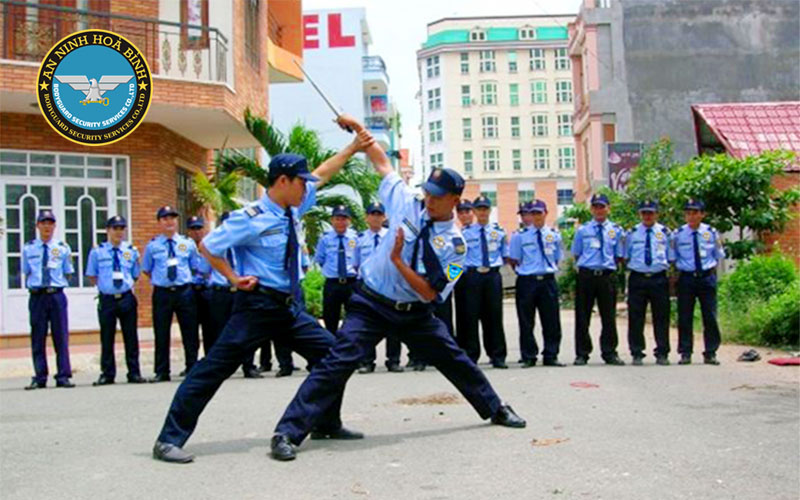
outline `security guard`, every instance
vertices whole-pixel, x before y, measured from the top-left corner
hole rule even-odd
[[[197,364],[177,390],[162,429],[153,448],[153,458],[169,462],[186,463],[195,459],[181,448],[195,429],[200,414],[224,380],[236,371],[244,356],[257,348],[266,336],[283,339],[295,351],[313,363],[323,358],[334,343],[334,336],[322,327],[295,298],[299,292],[300,264],[300,248],[298,234],[300,219],[315,203],[317,188],[330,180],[353,154],[361,150],[373,140],[368,134],[358,134],[353,142],[309,173],[306,158],[295,154],[277,154],[269,163],[267,191],[258,201],[243,209],[232,212],[230,218],[208,235],[201,245],[201,250],[215,268],[238,288],[231,317],[208,355]],[[324,437],[345,438],[355,435],[341,426],[340,414],[343,386],[328,393],[331,403],[315,420],[315,431]],[[241,274],[232,269],[224,257],[229,248],[234,248]],[[352,117],[341,115],[337,120],[342,127],[354,128],[361,125]]]
[[[464,327],[457,330],[458,342],[473,361],[477,362],[480,356],[480,345],[478,331],[479,320],[483,331],[484,347],[493,367],[504,369],[508,367],[505,361],[507,353],[502,315],[503,309],[502,301],[503,290],[500,269],[508,255],[509,248],[505,231],[497,224],[488,222],[492,204],[486,196],[480,196],[473,201],[473,209],[478,221],[463,230],[467,247],[465,276],[462,281],[466,291],[463,304]]]
[[[716,295],[717,289],[716,266],[726,257],[718,231],[701,221],[705,216],[705,204],[702,200],[691,199],[684,205],[684,215],[687,223],[673,234],[673,244],[676,255],[676,266],[680,273],[678,281],[678,319],[680,364],[690,364],[693,350],[693,320],[695,299],[699,300],[702,314],[705,349],[704,354],[704,364],[719,365],[716,352],[720,344],[720,335],[716,315]]]
[[[542,353],[544,366],[566,366],[558,361],[561,336],[558,287],[555,278],[563,255],[562,240],[560,232],[545,225],[547,207],[545,202],[537,199],[522,206],[520,212],[524,227],[512,235],[510,243],[510,258],[517,274],[516,287],[516,303],[520,337],[521,363],[524,368],[536,366],[539,349],[533,333],[537,308],[541,322],[544,346]]]
[[[210,308],[208,288],[208,282],[212,269],[207,259],[198,253],[195,270],[193,268],[192,288],[196,304],[197,312],[198,327],[202,329],[202,340],[204,355],[207,355],[213,342],[206,339],[206,332],[212,328],[210,325]],[[204,218],[196,215],[188,218],[186,225],[188,235],[194,242],[197,247],[199,244],[207,233]]]
[[[424,205],[393,170],[382,148],[372,145],[366,151],[381,178],[379,195],[390,217],[390,230],[373,256],[361,269],[361,279],[350,302],[347,316],[334,346],[303,383],[278,424],[271,442],[272,457],[278,460],[295,459],[295,446],[300,444],[325,412],[338,407],[339,397],[348,379],[361,362],[365,353],[373,348],[386,334],[395,335],[435,367],[453,383],[483,418],[491,418],[494,424],[524,428],[525,422],[500,400],[483,373],[458,346],[441,321],[433,316],[431,304],[447,296],[462,273],[465,251],[463,238],[454,223],[453,210],[464,187],[464,181],[458,173],[449,169],[435,169],[423,187],[425,194]]]
[[[316,262],[321,266],[323,275],[326,279],[323,291],[323,320],[326,328],[336,336],[341,316],[341,309],[346,304],[350,297],[357,273],[355,264],[356,260],[356,251],[358,236],[356,232],[350,228],[351,214],[349,208],[344,205],[339,205],[333,208],[331,222],[333,229],[325,233],[318,243],[315,255]]]
[[[385,209],[381,202],[373,202],[366,209],[366,218],[368,229],[361,234],[358,241],[355,264],[358,269],[373,255],[388,231],[384,224],[386,220]],[[389,372],[404,372],[403,368],[400,366],[401,344],[397,338],[387,335],[386,342],[386,367]],[[374,372],[375,367],[376,352],[374,348],[369,354],[358,371],[362,374]]]
[[[462,199],[458,204],[456,208],[459,223],[463,232],[468,226],[474,223],[473,205],[471,201],[467,199]]]
[[[641,366],[645,348],[644,329],[647,304],[651,305],[656,346],[654,352],[656,363],[660,365],[669,365],[668,355],[670,351],[669,326],[669,314],[670,310],[668,270],[670,261],[674,259],[670,244],[671,235],[670,230],[658,222],[658,202],[649,200],[639,203],[638,212],[642,222],[628,233],[625,243],[625,256],[630,273],[628,280],[628,341],[632,357],[632,365]]]
[[[624,365],[617,352],[618,338],[616,326],[616,277],[617,261],[624,257],[624,232],[620,226],[608,220],[609,200],[605,194],[594,194],[591,199],[591,209],[593,220],[580,226],[576,231],[572,246],[572,253],[575,257],[578,268],[575,313],[575,342],[576,354],[575,365],[586,365],[592,350],[592,342],[589,333],[589,328],[593,306],[596,298],[601,318],[602,326],[600,340],[602,357],[606,364],[615,365]]]
[[[112,216],[106,223],[108,241],[92,249],[89,254],[85,274],[98,289],[99,293],[98,314],[101,344],[101,375],[93,385],[100,386],[115,383],[116,369],[114,347],[117,320],[119,320],[124,343],[128,383],[143,383],[147,381],[140,374],[138,335],[137,331],[138,303],[132,289],[140,275],[139,250],[124,239],[127,223],[122,216]]]
[[[467,292],[465,282],[462,278],[457,282],[453,292],[451,301],[454,302],[455,312],[455,328],[451,328],[452,334],[458,339],[457,331],[465,331],[467,320],[465,313],[466,309],[465,301]],[[456,208],[458,220],[463,233],[474,222],[474,218],[472,202],[467,199],[462,199],[458,204]]]
[[[191,284],[198,265],[198,252],[194,241],[177,233],[179,212],[169,206],[163,206],[157,212],[157,219],[162,230],[162,234],[155,237],[149,242],[145,250],[142,262],[142,270],[150,279],[153,286],[152,303],[153,326],[155,339],[155,376],[150,382],[164,382],[170,380],[170,337],[173,314],[177,315],[182,338],[185,360],[185,369],[180,376],[186,375],[197,360],[199,347],[199,340],[196,302]]]
[[[49,325],[56,354],[57,366],[56,387],[73,388],[68,341],[68,319],[67,298],[62,289],[69,286],[67,276],[74,272],[70,246],[54,237],[56,218],[51,210],[41,210],[37,218],[37,228],[39,237],[25,244],[22,253],[22,269],[30,296],[29,303],[32,355],[35,374],[30,385],[26,386],[26,390],[45,388],[48,375],[46,348],[46,339]]]

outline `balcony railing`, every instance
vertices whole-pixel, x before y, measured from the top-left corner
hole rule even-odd
[[[362,71],[371,71],[382,72],[388,83],[389,79],[388,75],[386,72],[386,64],[380,56],[362,56]]]
[[[365,118],[365,124],[369,130],[385,130],[387,131],[391,128],[389,122],[385,118],[377,116],[369,116]]]
[[[10,60],[40,62],[50,48],[62,38],[76,31],[95,28],[109,30],[125,37],[143,52],[153,75],[197,81],[228,82],[228,39],[218,30],[212,27],[115,14],[48,5],[41,5],[9,0],[0,0],[3,13],[4,34],[2,48],[2,58]]]

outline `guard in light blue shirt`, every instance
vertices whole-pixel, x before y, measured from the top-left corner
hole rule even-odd
[[[565,366],[558,360],[561,338],[561,331],[559,305],[559,294],[555,276],[559,268],[559,264],[563,256],[562,239],[558,231],[545,225],[547,207],[545,202],[537,199],[521,206],[519,211],[524,227],[512,235],[510,245],[510,259],[517,275],[515,295],[520,337],[521,363],[524,368],[536,366],[539,348],[533,333],[537,308],[542,325],[543,347],[542,356],[544,366]]]
[[[68,340],[68,304],[63,289],[69,286],[68,278],[74,271],[70,246],[54,237],[56,218],[51,210],[43,210],[38,214],[36,227],[40,237],[25,244],[22,251],[22,270],[25,277],[25,284],[30,294],[29,303],[32,355],[35,375],[26,390],[45,388],[48,375],[46,348],[46,339],[49,325],[56,353],[57,371],[55,378],[57,387],[72,388]]]
[[[378,145],[372,145],[365,151],[382,179],[378,193],[389,215],[390,228],[376,252],[361,268],[362,281],[358,284],[348,306],[347,316],[331,351],[313,370],[301,386],[276,427],[272,442],[272,457],[278,460],[291,460],[296,457],[295,446],[300,444],[321,416],[330,408],[338,405],[337,393],[343,389],[348,379],[363,361],[365,353],[387,335],[395,335],[425,361],[433,365],[456,386],[483,418],[491,418],[494,424],[523,428],[526,424],[508,406],[504,406],[481,371],[458,346],[441,321],[434,317],[432,304],[446,299],[462,272],[466,250],[463,239],[454,222],[453,212],[464,186],[463,178],[452,169],[434,170],[424,186],[424,205],[393,170],[383,150]],[[358,134],[369,134],[365,129],[358,127]]]
[[[594,194],[591,199],[591,208],[593,220],[576,228],[572,249],[572,253],[577,261],[578,271],[575,310],[575,338],[576,354],[575,365],[586,365],[592,350],[592,343],[589,330],[593,306],[596,299],[601,318],[602,326],[600,339],[601,355],[607,365],[624,365],[617,352],[618,338],[616,326],[616,277],[617,261],[621,261],[624,256],[624,232],[622,228],[608,219],[609,201],[605,194]]]
[[[462,331],[467,328],[467,324],[466,303],[468,291],[464,279],[458,281],[454,289],[449,306],[449,311],[446,310],[440,311],[441,315],[436,315],[444,321],[452,335],[458,338],[457,331]],[[456,213],[462,232],[474,223],[474,217],[472,201],[468,199],[462,199],[456,207]],[[409,362],[415,370],[424,369],[424,365],[420,367],[418,362],[413,363],[411,358]],[[455,307],[455,325],[453,325],[453,310]]]
[[[656,201],[646,200],[639,204],[638,212],[642,221],[626,235],[625,256],[630,274],[628,280],[628,341],[634,365],[643,365],[645,345],[644,332],[646,312],[648,301],[652,309],[653,327],[656,345],[654,352],[657,365],[669,365],[668,355],[670,351],[669,328],[669,315],[670,311],[668,269],[674,256],[670,242],[671,236],[670,230],[658,222],[658,205]]]
[[[185,368],[180,375],[186,375],[197,360],[199,348],[198,318],[197,305],[191,284],[198,265],[198,251],[194,241],[177,233],[179,213],[170,206],[163,206],[157,212],[157,219],[162,233],[151,240],[146,247],[142,261],[142,270],[150,279],[153,286],[152,305],[153,325],[155,341],[155,376],[151,382],[165,382],[170,380],[170,337],[173,315],[177,315],[183,344]]]
[[[107,241],[90,250],[85,273],[99,290],[98,317],[100,328],[101,350],[101,375],[93,385],[100,386],[115,383],[116,369],[114,349],[117,320],[120,324],[124,343],[128,383],[146,383],[145,379],[141,376],[139,362],[139,350],[137,326],[138,312],[138,303],[132,289],[140,274],[139,253],[138,249],[130,243],[124,240],[127,223],[122,216],[113,216],[106,221]]]
[[[210,295],[208,287],[208,283],[212,269],[208,260],[198,252],[192,271],[193,273],[191,286],[196,304],[198,325],[198,331],[202,328],[202,342],[204,354],[207,355],[215,338],[215,334],[207,335],[207,331],[212,330],[210,315]],[[196,215],[188,218],[186,225],[188,235],[198,248],[200,243],[207,233],[204,218]]]
[[[693,321],[695,300],[699,300],[703,319],[705,350],[703,354],[705,364],[718,365],[716,352],[720,344],[720,333],[717,320],[717,305],[716,301],[717,287],[716,266],[726,257],[719,234],[715,229],[702,222],[705,215],[705,204],[702,200],[691,199],[685,204],[684,215],[687,223],[673,233],[672,244],[675,252],[676,266],[680,273],[678,284],[678,319],[679,341],[678,352],[682,355],[679,364],[690,364],[693,347]]]
[[[472,205],[477,221],[463,230],[467,248],[465,273],[462,286],[469,292],[464,296],[463,310],[464,314],[464,325],[459,325],[457,332],[457,341],[473,361],[477,362],[480,356],[479,322],[483,331],[484,348],[493,367],[503,369],[508,367],[506,363],[507,350],[503,325],[502,310],[502,277],[499,270],[509,256],[508,241],[505,230],[496,223],[490,223],[491,201],[482,195],[473,201]]]
[[[352,293],[357,273],[357,254],[358,234],[350,228],[351,216],[349,208],[344,205],[339,205],[333,208],[331,220],[332,229],[324,234],[320,239],[316,248],[315,257],[316,262],[321,266],[323,275],[326,279],[323,291],[323,320],[326,328],[335,336],[338,331],[342,308],[346,305]]]

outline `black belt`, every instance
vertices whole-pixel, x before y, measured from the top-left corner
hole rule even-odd
[[[172,292],[181,291],[185,289],[189,286],[188,284],[184,284],[182,285],[170,286],[166,287],[158,286],[154,286],[155,290],[160,290],[168,292]]]
[[[214,291],[235,292],[237,291],[237,287],[233,286],[217,285],[210,285],[209,288]]]
[[[631,270],[630,272],[631,276],[635,275],[640,277],[649,278],[653,278],[666,277],[666,271],[646,273]]]
[[[477,267],[471,266],[473,267],[467,267],[468,272],[469,271],[474,271],[479,273],[480,274],[484,274],[496,272],[499,272],[500,266],[491,267],[481,266]]]
[[[31,295],[48,294],[54,294],[62,292],[63,288],[59,287],[46,287],[42,288],[32,288],[28,290]]]
[[[202,284],[192,284],[192,288],[196,291],[202,291],[206,289],[207,287],[206,285]]]
[[[555,278],[555,275],[552,273],[548,274],[528,275],[519,275],[519,278],[523,278],[540,281],[547,280],[551,280]]]
[[[253,291],[254,293],[258,293],[266,295],[287,306],[292,306],[294,299],[291,294],[285,293],[262,285],[258,285]]]
[[[132,294],[132,290],[128,290],[128,291],[120,293],[112,294],[100,294],[101,298],[105,298],[109,299],[120,300],[125,297]]]
[[[703,271],[680,271],[681,275],[685,275],[696,278],[707,277],[716,273],[716,269],[711,269]]]
[[[356,283],[356,290],[360,292],[365,296],[382,304],[401,312],[417,312],[429,310],[430,306],[431,305],[420,301],[412,302],[401,302],[395,301],[380,294],[369,288],[362,280]]]
[[[356,277],[349,277],[345,278],[326,278],[327,281],[330,281],[335,282],[339,284],[343,284],[352,283],[356,281]]]
[[[580,267],[579,270],[580,273],[589,274],[595,276],[607,276],[612,274],[615,272],[614,270],[604,269],[599,270],[582,267]]]

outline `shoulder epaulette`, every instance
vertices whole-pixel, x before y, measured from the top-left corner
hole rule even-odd
[[[253,204],[255,205],[251,205],[244,209],[244,212],[251,218],[252,218],[263,213],[263,211],[259,205]]]

